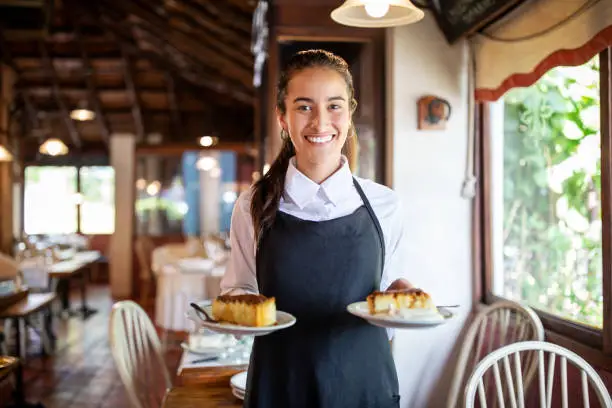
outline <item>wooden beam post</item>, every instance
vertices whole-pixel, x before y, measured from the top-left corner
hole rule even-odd
[[[0,252],[7,254],[12,254],[13,250],[13,238],[14,234],[13,227],[13,173],[14,162],[2,162],[0,165]],[[12,148],[12,141],[10,137],[10,108],[13,98],[12,90],[15,76],[13,71],[4,65],[0,65],[0,130],[0,143],[13,153],[16,152]],[[14,160],[18,160],[18,157],[14,154]]]

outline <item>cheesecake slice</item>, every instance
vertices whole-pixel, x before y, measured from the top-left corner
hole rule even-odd
[[[422,312],[432,312],[439,313],[429,294],[420,289],[413,288],[409,289],[383,291],[376,291],[370,294],[367,298],[368,308],[371,315],[379,314],[392,315],[404,315],[419,311]]]
[[[212,302],[212,311],[213,317],[216,321],[246,326],[256,327],[269,326],[276,323],[276,306],[274,297],[268,298],[262,295],[245,294],[243,295],[225,295],[219,296]]]

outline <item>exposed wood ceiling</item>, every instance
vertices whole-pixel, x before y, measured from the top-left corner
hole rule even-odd
[[[254,92],[253,83],[253,59],[250,51],[252,14],[256,5],[256,0],[0,0],[0,58],[16,72],[15,105],[21,113],[25,137],[38,141],[50,134],[60,137],[71,146],[85,150],[93,146],[103,146],[113,133],[131,132],[142,141],[150,134],[158,134],[166,141],[194,141],[201,135],[215,133],[223,142],[252,141]],[[69,118],[69,111],[84,105],[98,114],[93,121],[77,122]]]

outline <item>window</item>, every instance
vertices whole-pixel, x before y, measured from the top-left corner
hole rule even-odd
[[[612,352],[606,333],[612,323],[604,307],[604,298],[612,295],[606,266],[612,259],[604,244],[612,231],[602,220],[610,221],[609,199],[612,188],[609,175],[602,171],[610,168],[610,136],[609,116],[610,74],[609,55],[606,51],[580,66],[552,68],[530,87],[512,89],[499,101],[482,108],[483,132],[481,167],[484,187],[482,191],[484,267],[484,286],[486,301],[502,298],[525,302],[537,311],[548,329],[571,337]]]
[[[77,232],[77,210],[76,206],[77,192],[77,172],[76,167],[27,166],[25,170],[24,197],[24,229],[27,234],[65,234]]]
[[[114,205],[114,193],[115,185],[113,168],[109,166],[74,167],[62,166],[28,166],[25,170],[24,197],[24,230],[26,234],[68,234],[73,233],[96,234],[112,234],[114,230],[115,212]]]
[[[114,169],[109,166],[93,166],[91,167],[81,167],[79,171],[80,177],[80,190],[81,194],[80,217],[80,229],[83,234],[111,234],[114,232],[115,216],[115,199],[114,195],[115,187],[115,178]]]

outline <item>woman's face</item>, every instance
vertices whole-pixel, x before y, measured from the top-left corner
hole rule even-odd
[[[278,112],[278,118],[281,125],[289,134],[295,148],[298,165],[326,165],[337,164],[340,158],[342,148],[346,140],[350,125],[350,102],[346,83],[340,74],[331,69],[323,68],[309,68],[294,74],[288,84],[287,93],[285,101],[286,113],[283,115]]]

